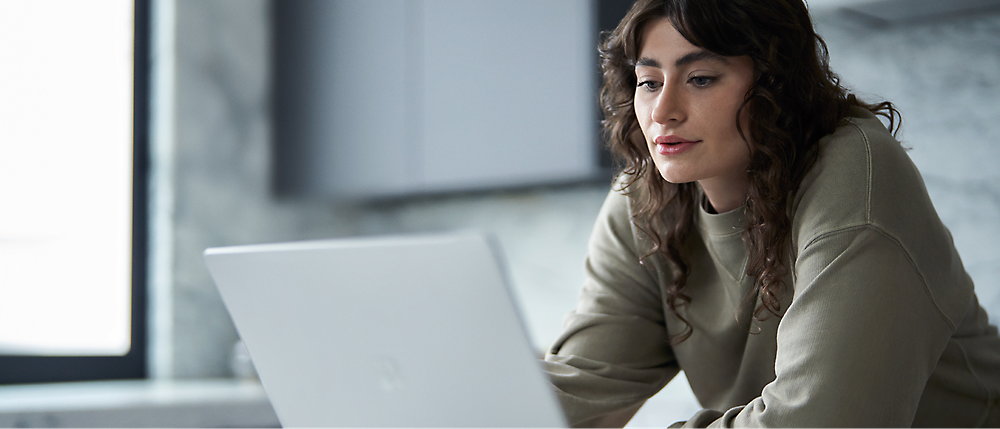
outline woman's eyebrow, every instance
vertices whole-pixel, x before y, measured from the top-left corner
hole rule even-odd
[[[691,63],[702,60],[707,60],[727,64],[729,63],[728,58],[722,55],[717,54],[708,50],[700,49],[700,50],[689,53],[676,60],[674,66],[678,68]],[[657,68],[663,68],[661,63],[655,59],[647,57],[642,57],[636,61],[635,65],[636,67],[641,66]]]
[[[636,67],[641,66],[657,68],[663,68],[660,62],[654,59],[646,57],[642,57],[636,61],[635,65]]]
[[[718,62],[725,64],[729,64],[729,60],[726,57],[707,50],[702,49],[697,51],[689,53],[683,56],[676,61],[675,62],[675,67],[680,67],[687,64],[702,60],[706,60]]]

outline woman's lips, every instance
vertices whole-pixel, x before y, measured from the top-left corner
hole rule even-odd
[[[668,135],[664,136],[659,136],[654,139],[654,143],[656,144],[657,153],[664,155],[677,155],[687,150],[701,141],[693,141],[673,135]]]

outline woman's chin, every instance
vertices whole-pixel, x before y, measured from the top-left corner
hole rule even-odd
[[[697,179],[691,177],[691,175],[686,174],[682,174],[678,172],[659,170],[661,178],[670,183],[675,184],[680,184],[692,182],[696,181]]]

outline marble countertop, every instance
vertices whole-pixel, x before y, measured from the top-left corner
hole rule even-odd
[[[201,380],[134,380],[33,384],[0,386],[0,427],[278,427],[279,423],[263,389],[258,381],[223,379],[205,379]]]

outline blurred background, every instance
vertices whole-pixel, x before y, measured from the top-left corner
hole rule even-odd
[[[610,185],[610,163],[598,139],[596,44],[598,32],[616,25],[629,1],[289,0],[177,0],[77,2],[45,0],[32,12],[15,0],[0,0],[0,53],[0,194],[5,202],[0,229],[1,272],[25,264],[11,260],[31,248],[48,256],[18,276],[0,277],[0,360],[28,371],[59,356],[64,380],[147,377],[149,382],[50,384],[25,383],[10,365],[0,366],[0,377],[12,384],[0,387],[0,426],[266,426],[276,424],[201,257],[206,246],[475,228],[496,234],[534,343],[542,351],[558,336],[564,315],[574,307],[590,230]],[[868,101],[893,100],[903,115],[901,139],[920,170],[940,216],[949,228],[993,324],[1000,313],[1000,114],[1000,14],[996,1],[814,0],[809,2],[817,29],[828,44],[832,66],[846,85]],[[699,408],[681,375],[642,409],[629,425],[661,427],[689,417]],[[49,324],[53,333],[112,312],[94,346],[80,345],[81,333],[38,345],[23,337],[28,328]],[[139,363],[132,375],[94,376],[78,356],[128,358]],[[54,312],[32,320],[7,317],[30,299]],[[40,251],[57,237],[75,237],[61,258]],[[118,255],[105,261],[70,262],[88,253]],[[85,37],[107,28],[119,29],[103,39]],[[109,54],[80,54],[101,46],[114,46]],[[113,65],[112,71],[92,71],[91,63]],[[96,298],[96,290],[111,284],[108,298]],[[146,121],[131,121],[131,102]],[[41,272],[67,273],[42,283]],[[132,45],[144,61],[131,62]],[[97,189],[117,189],[99,198]],[[127,158],[145,154],[135,166]]]

